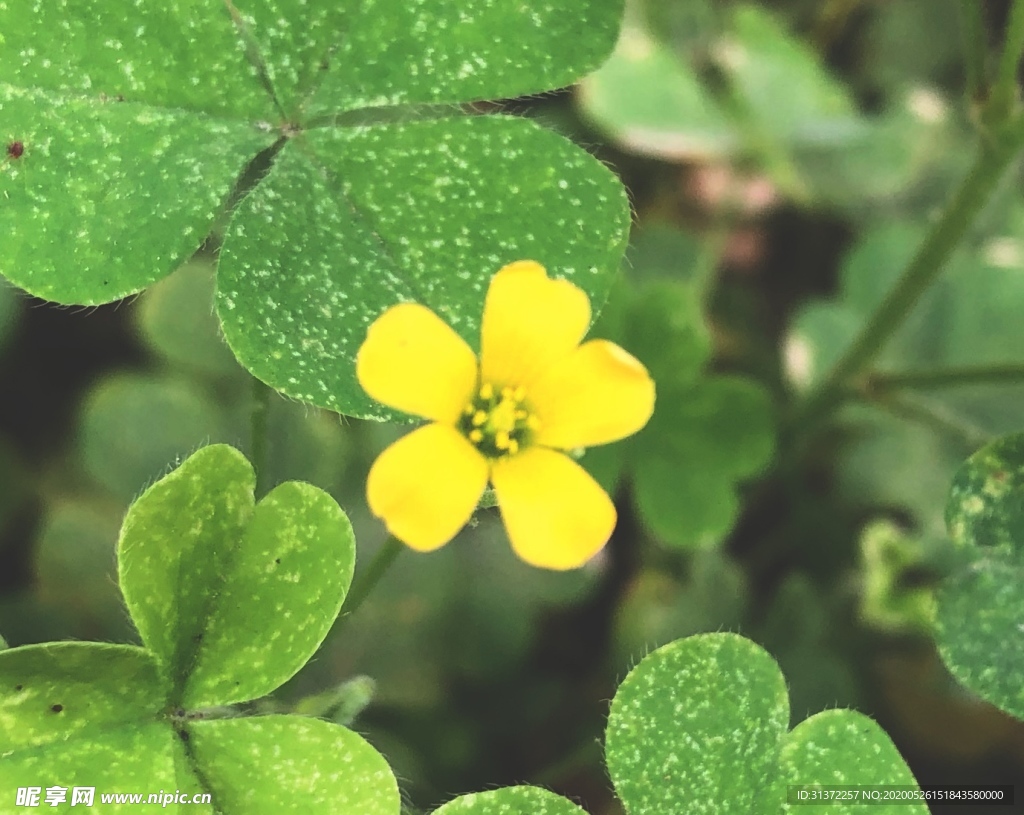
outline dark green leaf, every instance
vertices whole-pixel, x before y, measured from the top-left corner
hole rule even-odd
[[[0,130],[24,143],[24,155],[8,162],[0,176],[0,199],[4,199],[5,227],[0,232],[0,271],[15,284],[40,297],[65,303],[96,304],[112,301],[147,287],[190,256],[205,238],[234,183],[249,160],[274,139],[246,124],[110,100],[68,99],[0,84]]]
[[[393,0],[368,0],[346,22],[346,29],[324,80],[309,109],[312,113],[415,103],[447,103],[522,96],[568,85],[600,64],[614,46],[623,9],[623,0],[580,0],[572,5],[495,3],[484,0],[464,0],[456,4],[441,0],[427,0],[414,4]]]
[[[1017,434],[997,440],[970,457],[955,474],[946,513],[950,534],[963,552],[964,563],[942,583],[938,596],[937,636],[941,652],[953,675],[979,695],[1018,718],[1024,718],[1024,690],[1019,679],[1024,671],[1024,650],[1021,646],[1024,627],[1024,448],[1024,434]]]
[[[490,277],[508,262],[529,257],[543,263],[553,275],[569,278],[601,304],[625,241],[628,226],[626,205],[618,181],[584,152],[526,120],[500,117],[437,120],[354,130],[312,132],[283,151],[267,181],[248,197],[232,222],[222,255],[217,304],[228,341],[239,360],[259,378],[291,397],[347,414],[385,418],[392,415],[365,397],[354,376],[354,358],[369,324],[391,304],[412,299],[430,306],[476,347],[483,299]]]
[[[0,7],[0,64],[4,65],[3,81],[25,88],[30,87],[112,101],[122,96],[130,102],[142,102],[155,107],[193,110],[216,116],[268,118],[274,115],[270,100],[258,83],[255,71],[246,60],[240,37],[232,21],[226,4],[171,0],[134,2],[127,14],[125,8],[99,0],[58,0],[41,4],[20,0],[13,0]],[[6,120],[8,111],[0,101],[0,112]]]

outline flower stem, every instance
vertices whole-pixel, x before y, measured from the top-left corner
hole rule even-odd
[[[1024,384],[1024,364],[1001,364],[890,373],[877,372],[869,375],[866,389],[874,393],[885,392],[901,389],[930,390],[962,385],[989,384]]]
[[[969,102],[973,104],[981,104],[988,92],[987,51],[987,38],[982,3],[977,0],[960,0],[960,15],[962,23],[965,54],[966,90]]]
[[[991,440],[991,435],[970,421],[927,399],[899,394],[883,395],[871,399],[871,403],[892,415],[926,427],[970,450],[976,450]]]
[[[257,500],[265,494],[267,486],[268,466],[268,422],[271,388],[254,376],[252,382],[252,404],[250,418],[250,450],[251,460],[255,469],[257,478],[256,494]]]
[[[990,100],[995,116],[1004,116],[1014,105],[1018,92],[1017,74],[1022,54],[1024,54],[1024,0],[1014,0],[1010,10],[1003,47]]]
[[[987,202],[1024,143],[1024,127],[1019,120],[993,132],[992,141],[983,141],[972,169],[952,197],[941,216],[934,224],[894,286],[823,381],[798,410],[793,424],[804,429],[831,411],[849,382],[858,377],[872,364],[887,342],[901,326],[922,295],[937,277]]]
[[[387,572],[402,550],[406,548],[403,543],[393,536],[389,536],[387,540],[381,545],[365,570],[358,573],[342,609],[346,616],[350,616],[360,607]]]

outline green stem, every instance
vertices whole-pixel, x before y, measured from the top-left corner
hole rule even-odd
[[[978,0],[960,0],[960,15],[962,22],[965,57],[966,80],[968,99],[977,104],[984,100],[988,90],[987,61],[987,41],[982,2]]]
[[[893,415],[929,428],[971,450],[978,449],[990,440],[990,434],[970,422],[939,405],[924,399],[900,395],[889,395],[870,400],[871,403]]]
[[[890,373],[872,373],[868,378],[867,387],[869,391],[874,393],[891,391],[903,388],[921,390],[938,389],[960,385],[987,384],[1017,384],[1024,383],[1024,364],[1001,364]]]
[[[1018,90],[1017,75],[1021,57],[1024,52],[1024,0],[1014,0],[1008,19],[1003,47],[992,92],[992,104],[996,116],[1004,115],[1011,110],[1016,98]]]
[[[268,422],[271,388],[257,378],[253,376],[252,403],[250,419],[251,425],[250,449],[251,459],[257,475],[256,498],[260,498],[266,492],[269,463],[268,448]]]
[[[836,405],[841,393],[848,383],[859,376],[872,364],[887,342],[901,326],[924,292],[934,281],[991,196],[1010,164],[1016,157],[1024,140],[1024,127],[1017,121],[1012,127],[996,133],[993,142],[984,142],[973,167],[950,201],[942,215],[935,223],[894,286],[817,389],[797,412],[795,427],[805,427],[830,412]]]
[[[407,547],[394,536],[390,536],[377,551],[366,570],[357,574],[342,610],[347,617],[353,614],[363,603],[387,572],[398,556]]]

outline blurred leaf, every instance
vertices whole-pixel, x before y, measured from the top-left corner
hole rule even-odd
[[[625,243],[629,211],[619,180],[585,152],[527,120],[507,116],[427,120],[384,127],[311,131],[281,151],[269,175],[237,210],[225,240],[218,280],[217,307],[228,343],[240,361],[259,378],[288,396],[339,412],[371,418],[395,418],[395,414],[372,402],[355,380],[354,358],[372,321],[396,301],[416,300],[431,307],[476,348],[484,295],[490,278],[506,263],[529,257],[582,287],[597,306],[603,301]]]
[[[633,474],[636,503],[651,530],[668,545],[683,547],[707,547],[717,545],[732,526],[739,509],[735,482],[754,475],[769,461],[774,449],[774,431],[768,394],[752,381],[725,376],[702,379],[692,386],[679,386],[672,382],[660,385],[655,413],[647,427],[635,438]]]
[[[698,551],[692,555],[686,580],[678,581],[664,573],[649,569],[640,572],[630,583],[616,612],[614,627],[616,665],[629,667],[649,651],[678,638],[706,632],[738,629],[747,603],[747,587],[744,573],[732,562],[716,551]]]
[[[931,634],[935,613],[934,577],[922,585],[908,578],[927,567],[925,545],[915,536],[910,536],[889,521],[876,521],[865,528],[861,535],[862,587],[860,614],[868,624],[886,631]]]
[[[370,676],[360,675],[340,683],[335,687],[314,695],[303,698],[297,702],[292,711],[297,714],[329,719],[347,728],[372,702],[376,691],[376,682]]]
[[[385,760],[360,736],[339,726],[312,719],[287,716],[265,716],[256,718],[201,721],[191,724],[189,744],[219,811],[251,813],[255,815],[303,814],[314,812],[357,813],[364,815],[397,815],[401,803],[397,784]]]
[[[954,676],[978,695],[1019,719],[1024,719],[1024,690],[1018,678],[1024,673],[1024,650],[1021,646],[1024,627],[1024,443],[1024,434],[1014,434],[993,442],[969,458],[955,474],[946,510],[950,534],[962,552],[963,562],[941,585],[938,595],[937,638],[941,654]]]
[[[325,677],[362,672],[373,676],[377,684],[376,698],[382,705],[430,709],[440,704],[446,675],[479,681],[507,676],[521,665],[538,635],[541,616],[553,608],[581,604],[599,585],[604,569],[599,557],[583,568],[565,572],[540,572],[515,557],[495,511],[480,512],[477,526],[465,529],[453,542],[433,553],[404,552],[356,616],[346,619],[337,636],[330,639],[327,648],[331,664],[323,666]],[[372,548],[359,556],[368,561],[374,553]],[[385,639],[389,644],[386,649],[379,646]]]
[[[683,238],[655,232],[639,243],[636,276],[648,279],[615,290],[614,319],[601,320],[594,333],[617,342],[646,365],[656,383],[657,399],[652,419],[640,433],[625,442],[589,451],[580,462],[607,488],[612,490],[627,472],[643,522],[667,545],[691,548],[712,547],[730,530],[740,506],[734,490],[736,482],[757,473],[769,461],[774,449],[774,422],[768,394],[755,382],[727,376],[707,376],[702,373],[710,352],[710,341],[702,310],[704,281],[692,274],[682,280],[661,277],[658,271],[671,263],[663,253],[665,246],[689,246]]]
[[[812,49],[794,37],[762,6],[740,5],[734,9],[731,31],[718,48],[719,58],[736,94],[757,132],[780,143],[813,144],[840,144],[855,136],[861,125],[852,98],[842,83],[830,76]]]
[[[786,733],[789,716],[785,681],[774,660],[754,643],[732,634],[703,634],[666,645],[647,656],[622,682],[613,700],[606,738],[607,766],[618,793],[631,815],[655,815],[699,809],[708,813],[789,811],[783,804],[788,784],[915,784],[913,777],[884,731],[856,711],[837,710],[819,714]],[[906,811],[906,806],[881,807],[892,815]],[[860,811],[830,803],[826,811]],[[909,810],[913,813],[928,813],[922,804]]]
[[[627,151],[671,161],[707,160],[731,154],[739,147],[739,140],[731,120],[722,112],[694,69],[638,26],[626,24],[623,28],[616,50],[601,68],[582,81],[578,98],[583,115]]]
[[[108,639],[131,637],[133,633],[125,614],[122,600],[116,585],[115,544],[121,520],[120,507],[108,508],[96,502],[82,499],[62,499],[49,504],[36,544],[35,565],[40,599],[49,606],[61,610],[71,627],[70,634],[77,638]]]
[[[81,413],[78,444],[83,465],[88,474],[117,497],[127,501],[183,457],[203,444],[221,440],[224,434],[224,417],[217,405],[185,380],[120,372],[100,382],[87,394]]]
[[[897,93],[910,86],[935,85],[962,71],[962,26],[956,0],[902,0],[898,2],[873,4],[862,42],[864,51],[861,59],[865,73],[887,93]]]
[[[308,482],[332,493],[340,487],[345,473],[351,462],[349,435],[335,414],[322,411],[272,395],[268,416],[265,461],[267,486],[291,480]]]
[[[473,793],[460,796],[434,811],[433,815],[493,815],[498,812],[504,815],[585,815],[583,810],[564,797],[540,788],[523,786],[501,788],[479,793]]]
[[[661,40],[683,50],[699,50],[715,39],[722,25],[713,0],[689,0],[685,4],[672,0],[640,0],[637,4],[641,14],[648,22],[651,30]]]
[[[241,374],[240,369],[220,333],[219,325],[213,310],[215,268],[211,262],[196,260],[182,266],[169,276],[149,288],[143,295],[136,313],[140,334],[149,347],[169,363],[216,377]]]
[[[121,587],[144,642],[153,649],[175,681],[175,703],[193,707],[249,700],[270,692],[295,673],[317,649],[337,615],[353,573],[355,553],[351,525],[333,499],[311,485],[294,482],[283,483],[254,506],[254,475],[248,461],[233,448],[221,445],[204,448],[147,490],[130,508],[119,541]]]

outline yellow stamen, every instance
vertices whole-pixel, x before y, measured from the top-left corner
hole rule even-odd
[[[480,398],[484,400],[488,400],[493,398],[494,393],[493,386],[489,383],[485,383],[480,389],[479,394]]]
[[[477,427],[482,426],[487,420],[487,412],[479,410],[472,416],[472,424]]]
[[[482,431],[478,429],[474,429],[469,434],[469,440],[475,443],[480,443],[484,437]]]

